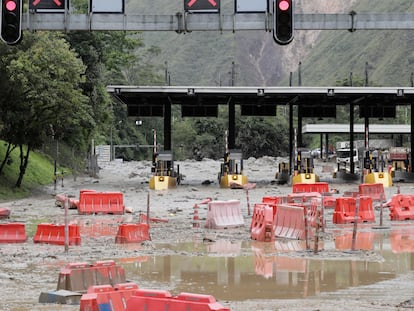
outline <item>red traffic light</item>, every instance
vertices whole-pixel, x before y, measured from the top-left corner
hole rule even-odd
[[[280,0],[278,4],[278,6],[281,11],[285,11],[289,10],[290,6],[290,1],[284,0]]]
[[[5,6],[6,10],[11,11],[12,11],[16,10],[17,6],[17,3],[13,0],[6,0],[5,2]]]

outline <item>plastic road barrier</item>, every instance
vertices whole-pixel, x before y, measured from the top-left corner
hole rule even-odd
[[[293,184],[292,189],[293,193],[297,193],[304,192],[308,193],[309,192],[317,192],[321,194],[330,192],[329,191],[329,187],[328,183],[324,182],[318,182],[314,183],[297,183]]]
[[[355,221],[356,204],[358,199],[351,197],[340,197],[336,199],[336,203],[335,210],[333,214],[333,223],[338,224],[354,223]],[[375,216],[372,202],[372,198],[368,196],[361,196],[359,199],[359,210],[357,220],[358,223],[363,222],[375,222]]]
[[[58,281],[57,290],[66,290],[80,292],[86,292],[90,286],[101,285],[112,285],[126,283],[125,272],[121,266],[116,265],[113,260],[108,260],[106,261],[98,261],[93,264],[85,263],[87,262],[72,263],[68,264],[60,271]]]
[[[123,193],[119,192],[99,192],[87,190],[88,191],[80,191],[80,197],[78,207],[78,214],[125,214],[125,208],[123,200]]]
[[[40,224],[37,226],[37,230],[32,240],[36,243],[42,243],[60,245],[65,245],[65,225],[45,224]],[[81,245],[81,240],[79,226],[73,224],[68,226],[68,237],[69,245]]]
[[[406,220],[410,220],[414,219],[414,195],[410,194],[397,194],[393,196],[391,200],[389,210],[390,208],[390,219],[393,220],[399,221]]]
[[[244,225],[244,220],[241,211],[240,200],[230,200],[228,201],[212,201],[208,203],[207,220],[205,227],[214,229],[225,228],[239,227]]]
[[[115,239],[115,243],[135,243],[150,240],[149,233],[149,227],[147,224],[143,223],[138,223],[140,224],[123,224],[119,225],[118,232]]]
[[[4,223],[0,224],[0,243],[21,243],[26,242],[27,238],[27,237],[25,229],[25,224],[23,223]]]
[[[265,204],[255,204],[254,209],[251,226],[251,239],[264,242],[271,242],[275,240],[275,231],[274,220],[275,216],[273,212],[273,208]]]
[[[387,199],[386,198],[383,184],[379,183],[371,184],[364,183],[366,184],[360,184],[359,187],[359,194],[362,196],[369,196],[371,197],[373,202],[383,202]]]
[[[146,311],[155,310],[160,311],[164,310],[173,311],[230,311],[230,309],[222,306],[213,296],[200,294],[186,293],[181,293],[176,296],[172,296],[168,291],[162,290],[154,290],[138,289],[131,298],[127,301],[127,306],[126,311]]]
[[[9,218],[10,214],[11,210],[10,212],[10,209],[6,208],[0,208],[0,219],[3,218]]]
[[[122,284],[118,284],[113,287],[110,285],[104,285],[90,286],[86,294],[83,294],[80,300],[80,311],[100,311],[104,310],[113,311],[126,311],[127,302],[133,295],[138,288],[138,286],[134,283],[124,283]]]
[[[289,205],[283,204],[279,204],[277,207],[276,219],[275,224],[275,234],[277,237],[281,237],[293,239],[304,239],[306,235],[304,209],[303,207]]]

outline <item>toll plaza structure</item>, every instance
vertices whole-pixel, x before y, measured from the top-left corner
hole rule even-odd
[[[335,119],[338,106],[342,106],[349,110],[348,129],[350,149],[354,150],[355,122],[357,111],[364,122],[363,126],[368,146],[369,142],[370,119],[395,119],[398,106],[405,106],[410,108],[411,117],[409,126],[410,148],[414,146],[414,138],[411,134],[414,127],[414,87],[303,87],[221,86],[217,87],[203,86],[139,86],[109,85],[106,90],[118,101],[126,105],[128,110],[128,116],[151,117],[164,117],[164,144],[165,150],[171,150],[171,105],[180,105],[182,117],[218,117],[218,105],[224,105],[228,107],[228,149],[238,149],[235,145],[236,130],[235,123],[236,105],[240,106],[241,116],[276,116],[278,106],[288,107],[289,115],[289,152],[290,156],[289,165],[290,175],[297,169],[294,156],[294,147],[303,148],[303,135],[302,130],[304,119],[309,118],[316,120]],[[355,164],[351,161],[350,173],[355,174]],[[410,166],[406,176],[413,175],[412,166]],[[408,161],[413,162],[413,154]],[[293,145],[293,141],[297,141],[297,146]],[[299,129],[295,136],[294,129]]]

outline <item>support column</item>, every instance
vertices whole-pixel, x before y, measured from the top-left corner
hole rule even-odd
[[[414,137],[413,133],[414,127],[414,104],[411,104],[410,109],[411,107],[411,122],[410,139],[411,156],[410,161],[410,168],[411,168],[409,172],[411,173],[413,172],[414,154]]]
[[[294,160],[293,145],[294,138],[293,125],[293,104],[291,103],[289,103],[289,174],[292,175],[293,171]]]
[[[349,138],[350,144],[350,151],[351,155],[350,160],[350,173],[353,174],[355,173],[355,166],[353,158],[354,142],[354,104],[352,103],[350,103],[350,113],[349,111],[350,119],[350,134]]]
[[[230,99],[230,101],[228,105],[228,131],[229,129],[228,136],[228,141],[229,149],[235,149],[235,105]]]
[[[170,102],[166,102],[164,106],[164,150],[171,150],[171,131],[172,127],[171,120],[172,120],[171,115],[171,104]]]

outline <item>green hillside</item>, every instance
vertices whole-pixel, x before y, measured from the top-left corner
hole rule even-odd
[[[24,197],[41,185],[51,184],[53,181],[53,176],[54,168],[51,159],[50,159],[44,155],[34,152],[31,153],[28,167],[24,177],[22,187],[18,188],[13,187],[17,179],[19,172],[19,152],[16,148],[12,153],[0,176],[0,201]],[[6,144],[2,141],[0,141],[0,159],[3,160],[5,154]]]

